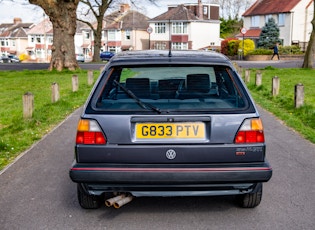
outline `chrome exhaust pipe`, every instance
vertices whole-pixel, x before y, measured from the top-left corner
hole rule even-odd
[[[121,194],[123,195],[119,195],[115,197],[108,199],[105,201],[105,205],[108,207],[110,207],[114,205],[114,203],[124,198],[125,198],[125,194]]]
[[[133,200],[133,196],[129,196],[125,197],[116,201],[115,203],[114,201],[113,207],[117,209],[130,202]]]

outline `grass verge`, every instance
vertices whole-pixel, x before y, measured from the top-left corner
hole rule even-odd
[[[66,71],[60,72],[54,71],[50,72],[46,70],[32,71],[24,70],[26,71],[1,71],[0,74],[0,162],[0,170],[13,161],[19,154],[27,149],[33,144],[40,139],[59,123],[76,109],[83,105],[92,87],[88,85],[87,74],[88,70],[79,70],[75,72]],[[31,92],[34,96],[34,110],[32,119],[23,119],[23,104],[22,97],[27,92]],[[51,87],[52,83],[59,83],[60,100],[55,103],[51,102],[52,92]],[[79,90],[75,92],[72,91],[72,77],[75,73],[79,79]],[[99,75],[99,71],[93,71],[94,79]]]
[[[255,78],[257,69],[251,69],[250,81],[247,85],[251,93],[257,104],[272,113],[284,122],[288,126],[299,132],[305,138],[314,143],[315,143],[315,71],[311,69],[278,69],[271,67],[266,67],[265,69],[261,69],[262,73],[262,86],[255,86]],[[295,108],[295,85],[300,83],[304,85],[304,105],[299,108]],[[276,76],[280,79],[280,88],[279,95],[275,96],[272,96],[272,78]]]

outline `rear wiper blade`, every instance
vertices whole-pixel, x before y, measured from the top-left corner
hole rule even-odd
[[[143,102],[140,98],[139,98],[130,90],[124,86],[119,82],[116,80],[114,80],[114,83],[120,87],[125,93],[133,99],[143,108],[148,110],[149,109],[153,110],[154,111],[155,111],[160,114],[161,112],[161,110],[160,109],[156,107],[151,104]]]

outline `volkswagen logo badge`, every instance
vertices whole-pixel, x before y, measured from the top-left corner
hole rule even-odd
[[[176,155],[176,154],[175,150],[171,149],[170,149],[166,151],[166,158],[170,160],[171,160],[175,159]]]

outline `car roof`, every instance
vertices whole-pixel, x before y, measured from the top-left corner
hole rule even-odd
[[[225,56],[219,53],[211,51],[203,51],[193,50],[181,51],[175,50],[177,51],[159,50],[145,50],[143,51],[126,51],[118,53],[112,58],[108,64],[112,65],[129,64],[180,64],[212,64],[227,65],[231,66],[231,61]]]

